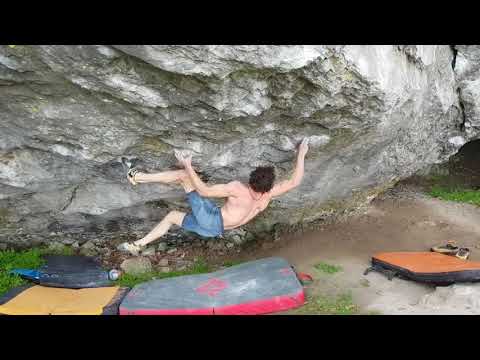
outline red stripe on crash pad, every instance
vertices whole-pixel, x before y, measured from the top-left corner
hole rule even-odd
[[[216,308],[182,309],[141,309],[131,310],[120,307],[119,311],[120,315],[256,315],[284,311],[301,306],[305,303],[305,295],[303,290],[298,293],[274,297],[269,299],[257,300],[241,304],[225,306]]]
[[[303,291],[300,291],[299,293],[291,295],[283,295],[268,299],[254,301],[242,304],[226,306],[213,309],[216,315],[256,315],[284,311],[301,306],[305,303],[305,295]]]

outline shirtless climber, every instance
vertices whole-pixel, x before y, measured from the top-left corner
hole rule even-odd
[[[308,140],[306,137],[301,143],[298,149],[295,171],[290,179],[274,185],[275,175],[273,167],[258,167],[251,172],[248,186],[236,180],[226,184],[208,185],[203,182],[192,167],[191,162],[191,157],[176,152],[175,155],[184,169],[150,174],[140,172],[133,168],[128,173],[127,178],[132,184],[157,182],[164,183],[180,183],[186,191],[191,210],[188,214],[178,211],[170,211],[160,223],[149,233],[141,239],[132,243],[124,242],[117,249],[137,255],[144,246],[166,234],[172,225],[177,225],[188,231],[196,233],[204,237],[215,237],[223,235],[224,230],[230,230],[245,224],[266,208],[272,199],[283,194],[296,187],[301,183],[304,173],[304,159],[308,149]],[[228,198],[224,205],[221,209],[208,199],[207,197]]]

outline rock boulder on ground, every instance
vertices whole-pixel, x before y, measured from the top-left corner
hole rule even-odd
[[[127,274],[137,275],[150,272],[152,271],[152,266],[151,262],[148,258],[144,257],[137,257],[133,258],[127,259],[121,263],[120,268]]]

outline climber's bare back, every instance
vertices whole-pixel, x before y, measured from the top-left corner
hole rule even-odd
[[[265,209],[271,200],[270,191],[261,195],[253,193],[248,186],[238,181],[234,181],[226,185],[230,188],[230,194],[221,210],[225,230],[229,230],[244,225]]]

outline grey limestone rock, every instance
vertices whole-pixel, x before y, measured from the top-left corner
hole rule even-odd
[[[279,179],[287,177],[292,171],[296,145],[305,137],[310,137],[310,150],[306,159],[306,175],[300,187],[273,202],[270,207],[248,226],[249,233],[268,231],[276,224],[293,224],[310,221],[368,199],[377,192],[429,165],[444,161],[456,152],[463,143],[478,136],[480,125],[478,106],[480,52],[476,46],[417,45],[294,45],[290,46],[252,45],[239,46],[223,45],[180,46],[166,45],[16,45],[0,45],[0,241],[28,243],[27,234],[49,241],[49,233],[80,234],[86,239],[97,239],[99,234],[146,234],[170,209],[187,207],[181,187],[164,184],[144,184],[133,187],[127,181],[120,158],[137,159],[146,171],[170,170],[175,164],[173,150],[178,149],[192,151],[194,164],[210,183],[222,183],[234,180],[247,181],[249,172],[257,165],[274,165]]]

